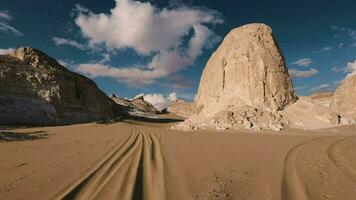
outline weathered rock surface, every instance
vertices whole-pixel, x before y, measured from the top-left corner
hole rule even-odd
[[[128,100],[123,98],[121,98],[115,95],[111,95],[111,97],[114,101],[116,103],[119,105],[133,109],[138,110],[136,111],[142,112],[148,114],[161,114],[161,112],[150,103],[146,101],[145,101],[143,96],[141,96],[132,100]]]
[[[339,86],[335,92],[330,106],[333,111],[341,113],[343,115],[356,119],[356,74],[345,79],[341,85]]]
[[[284,58],[272,33],[272,29],[268,26],[263,24],[248,24],[233,30],[229,33],[216,51],[209,60],[203,72],[197,96],[196,106],[199,114],[193,116],[178,126],[189,127],[198,127],[210,126],[231,128],[232,127],[243,127],[259,129],[264,128],[280,129],[283,124],[279,111],[283,110],[286,106],[297,100]],[[219,121],[219,125],[215,124]]]
[[[286,122],[288,122],[288,127],[292,128],[301,129],[319,129],[333,127],[339,125],[345,125],[353,123],[349,119],[345,118],[337,112],[333,112],[328,108],[316,102],[310,97],[299,97],[298,101],[286,107],[282,112],[283,117]]]
[[[197,105],[212,108],[216,106],[218,110],[223,106],[248,105],[259,109],[275,111],[282,109],[297,99],[287,69],[284,58],[273,36],[271,28],[263,24],[248,24],[233,30],[228,34],[218,49],[209,60],[203,72],[197,96]]]
[[[65,124],[87,122],[112,118],[119,114],[120,109],[106,94],[101,91],[93,81],[81,75],[72,72],[63,67],[55,60],[37,49],[27,48],[20,48],[8,55],[0,55],[0,124],[17,124],[48,125]]]
[[[195,114],[196,114],[196,110],[195,103],[193,102],[186,102],[183,100],[178,100],[174,102],[167,108],[167,111],[170,113],[172,113],[185,118],[188,118]]]
[[[309,97],[316,103],[317,103],[322,106],[326,108],[330,108],[330,106],[334,93],[332,92],[316,92],[318,93],[314,93]]]

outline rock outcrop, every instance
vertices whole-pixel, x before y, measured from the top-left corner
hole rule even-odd
[[[333,111],[338,112],[347,117],[352,117],[350,118],[356,119],[356,74],[345,79],[342,83],[337,89],[334,94],[332,100],[330,107]]]
[[[120,113],[120,107],[111,100],[106,94],[101,91],[93,81],[81,75],[72,72],[63,67],[54,59],[48,56],[39,50],[30,48],[19,48],[9,55],[0,55],[0,124],[20,124],[43,125],[51,125],[66,124],[86,122],[108,119],[115,117]]]
[[[218,127],[222,129],[229,128],[238,128],[243,127],[256,129],[265,128],[280,129],[283,125],[279,111],[283,110],[286,106],[297,100],[284,58],[272,33],[272,29],[268,26],[263,24],[249,24],[235,29],[230,32],[209,60],[203,72],[201,79],[197,96],[196,105],[198,114],[191,117],[183,123],[178,125],[180,127]]]
[[[174,102],[167,108],[167,112],[172,113],[185,118],[188,118],[196,114],[196,110],[195,103],[193,102],[186,102],[183,100],[178,100]]]
[[[349,119],[342,117],[338,112],[334,112],[329,109],[323,105],[316,102],[310,97],[299,97],[298,101],[286,107],[282,112],[283,119],[288,123],[288,127],[298,129],[319,129],[333,127],[339,125],[346,125],[352,123]]]
[[[315,103],[317,103],[322,106],[326,108],[330,108],[330,106],[334,93],[332,92],[316,92],[318,93],[313,93],[313,94],[309,96]]]
[[[145,101],[143,96],[138,97],[132,100],[124,99],[117,96],[113,94],[113,95],[110,96],[114,101],[116,103],[119,105],[129,108],[129,109],[133,109],[140,112],[148,114],[161,114],[161,112],[150,103],[146,101]]]

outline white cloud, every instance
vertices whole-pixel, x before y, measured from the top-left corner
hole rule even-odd
[[[13,33],[14,35],[20,37],[25,35],[10,25],[4,22],[0,22],[0,31],[6,33]]]
[[[12,16],[6,11],[0,11],[0,32],[6,33],[10,33],[14,34],[14,35],[19,37],[24,36],[24,34],[12,26],[7,23],[7,21],[12,20]]]
[[[91,47],[102,44],[105,44],[108,49],[123,49],[130,48],[136,51],[140,55],[152,55],[152,60],[148,63],[140,67],[134,66],[129,66],[125,67],[115,66],[116,67],[87,63],[79,65],[78,71],[93,77],[100,76],[106,76],[115,78],[119,81],[137,85],[153,83],[157,79],[173,74],[193,65],[196,59],[202,54],[204,49],[212,47],[219,39],[208,27],[208,24],[212,25],[222,23],[222,21],[218,13],[212,10],[197,8],[190,8],[183,6],[172,9],[165,8],[161,9],[156,8],[148,2],[142,2],[130,0],[117,0],[115,8],[112,9],[110,14],[95,14],[90,11],[80,8],[81,11],[76,19],[76,23],[80,28],[84,37],[89,38],[89,43]]]
[[[177,100],[177,94],[175,93],[168,94],[170,95],[166,97],[160,93],[146,94],[141,93],[141,94],[135,96],[134,99],[139,97],[143,96],[144,100],[150,103],[156,108],[161,111],[167,108],[171,105],[171,103]]]
[[[323,51],[329,51],[333,48],[329,46],[325,46],[327,47],[324,47],[320,50]]]
[[[95,14],[91,12],[80,12],[76,19],[76,23],[81,29],[83,35],[89,39],[92,45],[104,43],[109,47],[118,49],[129,48],[135,49],[138,53],[145,54],[152,52],[158,52],[164,49],[170,49],[180,45],[182,37],[187,35],[193,26],[207,23],[212,24],[221,23],[221,20],[214,11],[183,7],[172,9],[165,8],[160,10],[152,5],[148,2],[142,2],[130,0],[117,0],[116,7],[111,10],[111,14]]]
[[[351,62],[347,63],[346,67],[344,68],[344,72],[347,73],[348,73],[346,77],[346,78],[350,76],[356,75],[356,60],[353,62]]]
[[[9,13],[8,11],[0,11],[0,19],[9,20],[13,19],[12,18],[12,17]]]
[[[331,29],[333,30],[342,32],[348,35],[351,39],[356,40],[356,30],[349,28],[336,26],[332,26]]]
[[[159,69],[148,70],[144,70],[139,67],[116,68],[108,65],[100,64],[79,64],[76,69],[76,71],[93,78],[98,77],[109,77],[114,78],[121,82],[127,83],[130,86],[136,87],[139,86],[151,84],[153,83],[155,79],[168,75],[166,71]]]
[[[314,68],[310,68],[309,70],[304,70],[290,69],[289,72],[290,76],[294,78],[306,78],[311,77],[317,74],[318,72],[318,70]]]
[[[343,71],[343,68],[338,66],[333,66],[335,67],[332,67],[331,71],[335,72],[339,72]]]
[[[16,49],[12,48],[8,48],[10,49],[0,49],[0,55],[8,54],[14,51]]]
[[[310,91],[314,91],[312,92],[318,91],[322,91],[329,90],[331,86],[330,84],[322,84],[320,85],[319,85],[310,89]]]
[[[310,66],[311,62],[312,63],[314,62],[309,58],[303,58],[301,59],[300,59],[292,63],[292,64],[301,66],[306,67]]]
[[[71,46],[77,48],[81,50],[84,50],[88,48],[86,46],[81,44],[76,41],[68,39],[56,37],[52,37],[52,39],[55,45],[59,46],[62,45],[66,45]]]

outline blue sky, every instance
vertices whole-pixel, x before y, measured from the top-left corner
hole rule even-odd
[[[212,0],[174,0],[170,1],[154,0],[150,1],[114,0],[97,1],[93,0],[40,0],[34,1],[0,0],[0,52],[23,46],[30,46],[41,50],[63,63],[66,67],[91,77],[103,91],[109,94],[115,93],[123,97],[132,97],[140,93],[160,93],[166,96],[175,91],[179,98],[192,100],[198,87],[201,73],[212,52],[216,49],[223,37],[232,29],[248,23],[261,22],[271,26],[283,52],[293,78],[293,83],[299,95],[305,95],[318,90],[333,90],[351,69],[356,69],[356,15],[354,11],[356,1],[306,0],[293,1],[279,0],[270,1]]]

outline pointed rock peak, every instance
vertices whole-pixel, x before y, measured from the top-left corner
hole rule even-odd
[[[60,65],[57,61],[49,56],[43,52],[37,49],[29,47],[22,47],[18,48],[13,52],[8,55],[10,55],[19,59],[34,66],[41,63],[49,64],[55,66],[61,66],[58,68],[64,68],[64,67]]]
[[[136,97],[136,98],[132,100],[136,101],[134,100],[140,100],[144,101],[144,96],[138,96],[140,97]]]
[[[203,106],[222,107],[232,105],[248,105],[260,109],[273,110],[271,111],[282,110],[286,106],[297,100],[293,87],[285,62],[284,57],[273,35],[272,30],[269,26],[261,23],[254,23],[245,25],[234,29],[227,35],[222,43],[209,60],[203,72],[201,79],[197,97],[197,104]],[[216,111],[217,109],[211,109]]]

